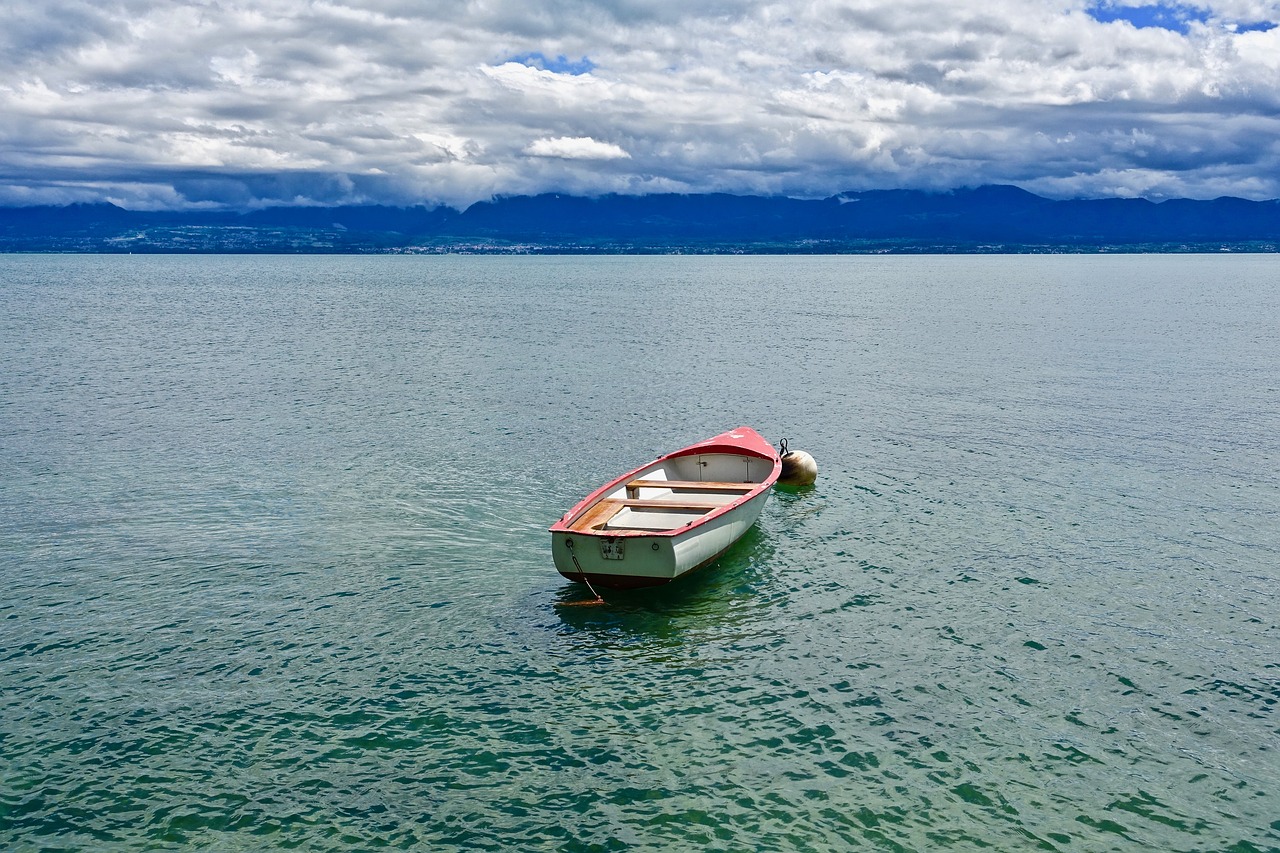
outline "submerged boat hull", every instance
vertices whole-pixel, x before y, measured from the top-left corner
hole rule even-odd
[[[753,430],[742,427],[666,455],[610,481],[583,499],[550,528],[554,564],[562,576],[612,590],[663,585],[715,561],[756,522],[780,473],[781,462],[774,448]]]

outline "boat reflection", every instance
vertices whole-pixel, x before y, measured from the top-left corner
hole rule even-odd
[[[692,575],[665,586],[638,590],[604,591],[605,604],[597,604],[584,584],[567,582],[557,593],[554,610],[561,621],[561,634],[591,642],[593,647],[628,647],[651,640],[680,640],[692,633],[705,639],[708,633],[738,632],[776,602],[770,593],[771,581],[767,568],[773,560],[774,544],[771,536],[756,526],[743,535],[719,560]]]

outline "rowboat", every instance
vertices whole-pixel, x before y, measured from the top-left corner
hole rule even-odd
[[[587,583],[590,588],[627,589],[662,585],[715,561],[755,523],[781,470],[780,457],[771,444],[751,428],[741,427],[674,451],[614,479],[587,495],[550,528],[555,568],[566,578]]]

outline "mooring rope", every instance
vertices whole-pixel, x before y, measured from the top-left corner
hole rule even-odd
[[[572,561],[577,569],[583,582],[587,585],[590,592],[594,595],[596,600],[594,603],[605,603],[603,599],[590,583],[576,556],[572,539],[566,538],[565,542],[571,556]]]

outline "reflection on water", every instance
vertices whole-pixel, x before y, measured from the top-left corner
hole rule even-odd
[[[1271,257],[971,258],[120,258],[0,257],[0,730],[0,845],[7,849],[492,849],[1277,850],[1280,611],[1280,412],[1274,404],[1280,298]],[[822,468],[815,488],[775,491],[758,524],[715,565],[658,591],[607,594],[606,607],[567,606],[590,595],[554,572],[545,529],[585,491],[630,463],[744,423],[805,448]]]
[[[638,640],[665,642],[697,642],[700,638],[746,627],[755,614],[768,612],[767,598],[762,594],[766,585],[762,567],[767,565],[773,553],[768,536],[754,525],[713,564],[669,584],[646,590],[605,590],[607,605],[579,608],[577,602],[593,601],[585,585],[567,581],[559,592],[556,612],[564,623],[566,637],[580,631],[589,635],[583,641],[614,643],[622,649]]]

